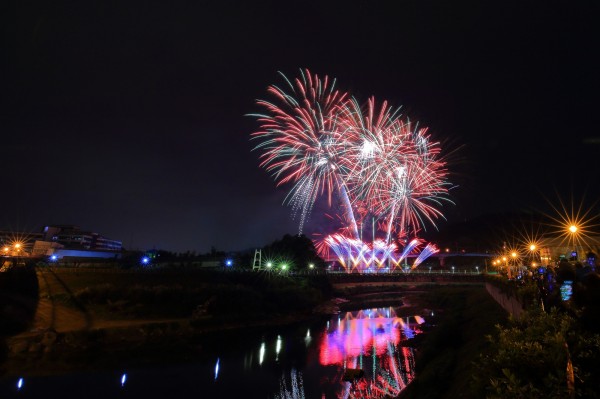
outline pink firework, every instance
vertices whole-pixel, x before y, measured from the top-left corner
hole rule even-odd
[[[440,151],[438,143],[431,143],[427,134],[427,129],[414,127],[409,120],[405,120],[384,101],[379,107],[372,97],[364,109],[355,100],[345,103],[339,125],[345,151],[342,158],[349,173],[347,177],[353,199],[363,201],[371,213],[386,220],[388,242],[392,231],[396,231],[402,235],[408,231],[417,232],[428,223],[435,225],[435,219],[443,216],[437,207],[447,199],[448,187],[446,182],[447,172],[444,161],[439,158]]]
[[[268,88],[268,92],[274,97],[274,101],[258,100],[258,104],[268,112],[256,115],[262,128],[251,136],[261,141],[255,148],[265,150],[261,157],[261,166],[272,172],[279,185],[290,182],[294,185],[287,198],[295,212],[300,211],[300,227],[304,224],[306,218],[311,212],[314,202],[320,194],[327,192],[330,204],[332,194],[344,187],[344,180],[340,172],[338,143],[334,138],[337,127],[337,110],[346,100],[347,94],[334,89],[335,82],[331,82],[327,76],[322,79],[317,75],[313,75],[307,70],[303,70],[299,79],[295,79],[293,83],[282,74],[287,84],[286,90],[274,85]]]

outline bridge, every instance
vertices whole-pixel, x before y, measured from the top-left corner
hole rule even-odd
[[[457,283],[480,284],[484,283],[484,277],[485,273],[469,271],[429,271],[417,272],[413,271],[409,273],[400,272],[384,273],[362,273],[328,272],[328,278],[332,284],[371,284],[375,283],[382,284],[415,283],[430,283],[453,284]]]

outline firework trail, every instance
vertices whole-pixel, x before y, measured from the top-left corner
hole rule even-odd
[[[301,231],[316,201],[321,195],[326,194],[331,207],[333,195],[341,202],[348,225],[346,235],[331,235],[321,242],[326,248],[350,263],[344,266],[352,270],[359,263],[367,267],[374,263],[380,267],[389,258],[398,265],[414,247],[408,244],[398,259],[394,254],[397,249],[391,236],[407,237],[415,234],[429,223],[435,227],[437,219],[444,217],[440,209],[444,202],[449,202],[446,162],[442,159],[439,143],[431,141],[426,129],[413,124],[385,101],[378,103],[372,96],[364,106],[346,93],[336,90],[334,81],[311,74],[308,70],[302,70],[299,79],[289,80],[282,74],[285,84],[284,88],[273,85],[267,89],[273,101],[258,100],[257,104],[265,110],[265,114],[253,114],[258,118],[260,130],[252,134],[252,138],[260,142],[254,148],[262,151],[260,165],[272,174],[279,185],[287,183],[294,184],[285,200],[292,206],[292,215],[299,214]],[[372,246],[362,242],[362,227],[369,216],[373,225]],[[375,219],[385,234],[385,240],[376,240]],[[361,228],[359,232],[356,216],[358,215]]]
[[[439,250],[434,244],[428,243],[426,247],[424,248],[416,259],[411,268],[411,270],[416,268],[417,267],[426,259],[432,255],[439,252]]]

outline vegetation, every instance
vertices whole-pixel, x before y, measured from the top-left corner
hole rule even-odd
[[[529,398],[536,397],[557,398],[574,397],[591,398],[598,397],[597,386],[597,377],[600,371],[600,335],[583,330],[575,318],[554,308],[548,314],[537,307],[531,307],[526,317],[514,321],[507,327],[498,327],[497,335],[487,337],[494,344],[491,351],[478,361],[479,368],[486,371],[485,376],[475,376],[481,384],[489,381],[487,398]]]
[[[600,397],[597,387],[600,374],[600,276],[580,264],[564,261],[542,279],[525,281],[520,283],[498,280],[493,283],[524,301],[527,311],[524,317],[514,320],[507,326],[498,326],[496,333],[488,338],[493,344],[490,351],[484,354],[478,364],[486,373],[485,378],[488,382],[487,392],[488,398],[514,398],[547,397],[552,398],[575,397],[591,398]],[[561,297],[560,288],[567,281],[572,282],[572,298]],[[542,302],[546,311],[542,310]]]
[[[63,282],[71,287],[72,296],[63,293],[52,298],[70,305],[81,305],[102,318],[186,318],[201,314],[219,321],[260,318],[274,318],[290,312],[307,312],[328,296],[330,289],[324,276],[311,276],[291,277],[261,273],[231,272],[154,272],[150,271],[142,273],[118,273],[116,279],[114,272],[78,273],[55,273]]]

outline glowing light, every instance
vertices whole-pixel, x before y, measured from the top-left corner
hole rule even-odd
[[[24,384],[24,380],[23,378],[19,378],[17,382],[17,389],[20,390],[23,388]]]
[[[573,225],[569,226],[569,231],[572,233],[576,233],[578,230],[577,226]]]
[[[377,148],[375,143],[371,142],[372,141],[365,140],[361,149],[361,156],[364,158],[371,158],[374,156],[374,152],[376,148]]]
[[[267,268],[271,268],[273,266],[272,262],[267,262],[266,266]]]
[[[141,263],[145,265],[149,264],[150,260],[148,257],[144,257],[141,259]]]
[[[220,365],[220,359],[218,358],[216,362],[215,369],[215,379],[214,377],[215,381],[216,381],[218,377]]]
[[[309,268],[312,269],[314,268],[314,264],[310,263],[312,264],[309,264]]]
[[[261,364],[263,363],[266,349],[266,346],[264,342],[260,344],[262,345],[261,346],[259,352],[259,365],[263,365]]]
[[[571,299],[572,293],[572,287],[573,281],[567,280],[568,281],[564,281],[560,288],[560,292],[561,298],[563,301],[567,301]]]
[[[529,247],[530,251],[534,251],[536,249],[536,245],[535,244],[531,244]]]
[[[281,350],[282,340],[281,336],[278,335],[277,337],[276,344],[276,355],[278,355],[279,354]]]
[[[229,267],[233,265],[233,260],[229,259],[227,259],[225,263],[227,267],[228,266]]]
[[[51,255],[50,259],[53,261],[56,261],[58,259],[57,255],[53,255],[55,254]]]
[[[286,270],[287,269],[287,265],[286,264],[282,264],[281,267],[282,270]]]
[[[121,385],[123,388],[126,383],[127,379],[127,374],[125,373],[123,374],[122,374],[120,382],[121,382]]]

